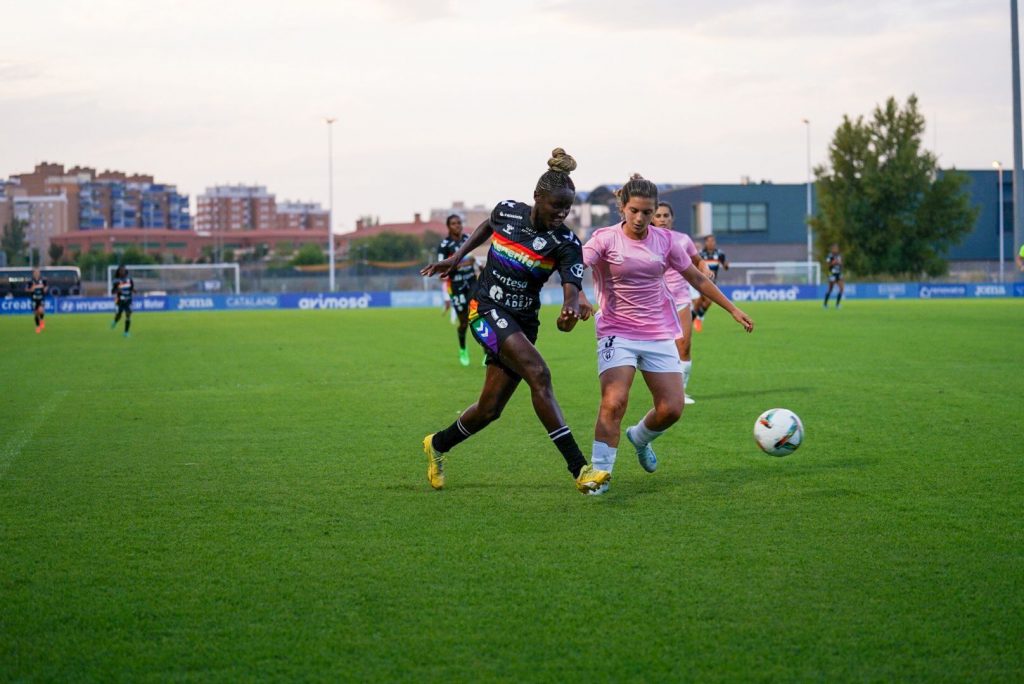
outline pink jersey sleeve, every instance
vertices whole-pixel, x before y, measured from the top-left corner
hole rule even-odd
[[[691,257],[687,252],[684,241],[675,237],[672,241],[670,249],[666,259],[666,265],[670,268],[680,273],[693,264]],[[684,237],[689,237],[678,234]]]
[[[606,246],[605,242],[602,238],[602,233],[597,230],[583,246],[583,254],[584,264],[588,267],[592,268],[602,257],[606,250]]]

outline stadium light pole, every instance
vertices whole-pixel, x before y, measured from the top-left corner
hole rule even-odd
[[[1003,177],[1003,167],[1000,161],[993,161],[992,165],[997,171],[997,190],[998,212],[998,237],[999,281],[1002,285],[1004,281],[1004,226]]]
[[[328,203],[329,215],[328,224],[329,252],[329,291],[335,292],[335,245],[333,224],[334,214],[333,156],[333,125],[337,119],[336,117],[325,117],[325,121],[327,125],[328,139],[328,174],[329,186]]]
[[[1012,177],[1014,254],[1018,253],[1024,243],[1024,185],[1024,180],[1021,176],[1024,163],[1022,158],[1021,99],[1018,14],[1017,1],[1011,0],[1011,48],[1012,72],[1013,128],[1013,166]]]
[[[812,284],[813,243],[811,223],[812,213],[812,174],[810,140],[810,120],[806,118],[802,119],[805,125],[806,131],[806,159],[807,175],[806,198],[807,248],[807,278],[808,285]]]

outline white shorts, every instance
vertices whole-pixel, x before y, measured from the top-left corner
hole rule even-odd
[[[597,344],[598,370],[599,375],[608,369],[623,366],[630,366],[643,371],[663,373],[682,373],[682,366],[675,343],[673,339],[646,341],[631,340],[618,336],[606,336],[598,339]]]

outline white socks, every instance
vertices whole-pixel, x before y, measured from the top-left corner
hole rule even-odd
[[[610,446],[603,442],[597,441],[593,441],[591,462],[594,468],[608,472],[612,471],[616,459],[617,449]]]
[[[630,428],[634,441],[641,446],[648,444],[665,432],[663,431],[657,431],[649,429],[642,418],[636,425]]]
[[[684,393],[687,386],[690,377],[692,364],[692,360],[690,361],[681,361],[682,369],[683,383]]]

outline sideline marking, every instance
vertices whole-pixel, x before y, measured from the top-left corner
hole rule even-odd
[[[10,437],[0,450],[0,481],[4,477],[12,462],[21,454],[23,449],[36,433],[41,426],[68,395],[68,391],[63,390],[54,393],[42,404],[33,411],[33,417]]]

